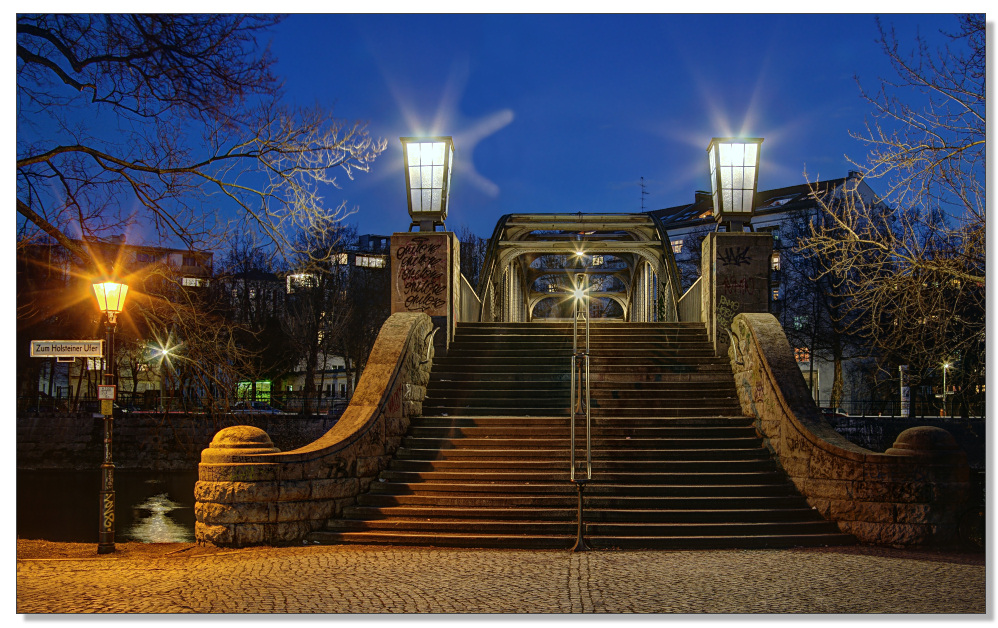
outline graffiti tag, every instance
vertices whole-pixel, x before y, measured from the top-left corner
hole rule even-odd
[[[724,266],[740,266],[744,264],[750,264],[752,260],[748,255],[749,247],[747,246],[741,249],[729,247],[719,254],[718,257]]]

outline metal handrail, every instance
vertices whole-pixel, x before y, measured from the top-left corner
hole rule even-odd
[[[588,306],[584,298],[576,298],[573,322],[573,340],[571,382],[572,413],[570,436],[571,459],[570,480],[575,482],[576,464],[575,426],[577,419],[584,415],[586,422],[586,480],[590,480],[592,476],[591,449],[590,376],[589,348],[590,344],[590,326]],[[578,329],[580,316],[584,322],[585,330],[585,342],[583,350],[579,352],[578,339]],[[584,295],[588,287],[587,275],[581,273],[576,275],[576,286]]]

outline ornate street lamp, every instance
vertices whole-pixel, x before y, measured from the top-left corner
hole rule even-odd
[[[127,285],[111,280],[103,280],[94,283],[93,287],[100,310],[106,315],[106,352],[103,385],[98,387],[98,397],[101,402],[101,412],[104,416],[104,453],[101,468],[100,514],[98,544],[97,550],[98,554],[115,552],[114,531],[115,503],[113,478],[112,445],[112,432],[113,404],[117,391],[114,368],[114,334],[117,315],[122,311],[128,289]]]
[[[744,226],[749,224],[754,213],[754,201],[757,185],[762,138],[713,138],[708,148],[711,188],[714,215],[718,223],[727,223],[730,231],[742,231]]]
[[[411,219],[410,231],[418,225],[420,231],[434,231],[437,224],[443,226],[447,215],[454,149],[452,137],[427,138],[407,137],[400,138],[403,146],[405,173],[409,212]]]

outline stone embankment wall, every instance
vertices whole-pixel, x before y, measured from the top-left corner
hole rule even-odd
[[[251,425],[265,430],[282,449],[292,449],[313,441],[335,425],[337,417],[312,417],[256,415],[216,418],[178,413],[135,413],[113,420],[112,457],[117,470],[189,471],[199,463],[201,452],[220,429],[235,425]],[[90,414],[60,414],[18,416],[16,422],[17,468],[32,470],[86,470],[98,468],[103,460],[103,417]]]
[[[970,471],[966,455],[947,431],[936,427],[915,427],[904,431],[884,454],[857,446],[835,431],[821,416],[811,398],[782,328],[771,314],[739,314],[731,324],[736,342],[729,351],[737,388],[743,411],[756,418],[756,425],[783,468],[811,506],[861,542],[893,546],[947,545],[957,539],[960,519],[968,505]]]
[[[389,462],[409,426],[409,417],[420,415],[432,360],[433,327],[430,317],[421,313],[394,313],[382,327],[351,402],[336,425],[316,441],[290,451],[280,452],[265,431],[247,425],[221,429],[202,453],[198,481],[195,488],[195,535],[198,542],[237,547],[260,544],[280,545],[299,542],[308,533],[322,527],[329,518],[336,517],[364,491]]]

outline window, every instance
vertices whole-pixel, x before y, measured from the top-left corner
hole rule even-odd
[[[208,285],[208,280],[203,278],[191,277],[182,277],[182,285],[186,287],[203,287]],[[235,289],[233,292],[235,293]]]
[[[547,289],[549,294],[550,293],[555,293],[558,287],[554,284],[548,284]]]
[[[795,315],[793,318],[793,326],[795,330],[800,330],[804,328],[807,321],[807,317],[803,315]]]
[[[805,347],[799,347],[794,349],[795,358],[798,363],[810,362],[810,353],[809,348]]]
[[[674,254],[678,254],[682,252],[683,244],[683,239],[673,240],[671,242],[672,249]]]
[[[381,256],[366,256],[358,255],[355,262],[356,266],[375,268],[384,268],[386,264],[385,258]]]
[[[772,289],[772,300],[777,302],[780,298],[780,291],[779,287],[777,287]]]
[[[780,271],[780,264],[781,260],[779,251],[774,251],[771,257],[771,269],[774,271]]]
[[[600,266],[604,264],[604,256],[602,255],[593,255],[592,258],[592,265],[595,266]]]
[[[184,255],[182,261],[182,266],[198,266],[196,257],[192,256]]]
[[[287,275],[287,293],[292,293],[298,290],[312,288],[316,287],[318,284],[316,276],[308,273]]]
[[[249,293],[249,298],[252,299],[256,299],[257,295],[257,291],[256,288],[250,288]]]

